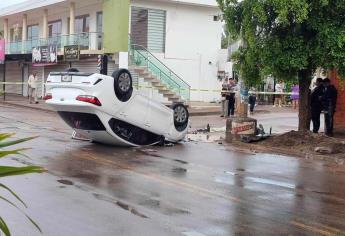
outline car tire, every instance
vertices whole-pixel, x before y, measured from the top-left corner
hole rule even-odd
[[[188,110],[184,104],[178,103],[179,104],[175,104],[172,108],[173,110],[173,114],[174,124],[177,131],[183,131],[187,128],[189,120],[189,114]]]
[[[132,77],[130,73],[127,69],[121,69],[114,72],[113,72],[112,76],[114,79],[114,89],[116,96],[120,101],[124,102],[128,101],[131,96],[133,91],[132,82]]]

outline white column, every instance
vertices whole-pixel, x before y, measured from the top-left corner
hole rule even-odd
[[[75,4],[76,3],[72,2],[70,4],[70,28],[69,26],[70,31],[69,34],[74,34],[75,32],[75,26],[74,28],[75,24]]]
[[[68,29],[68,19],[65,17],[64,16],[61,20],[62,27],[61,30],[61,34],[63,35],[67,35],[69,34]]]
[[[119,68],[121,68],[128,69],[128,52],[119,52]]]
[[[4,35],[3,34],[5,42],[7,43],[9,42],[8,31],[8,19],[6,19],[8,18],[4,19],[3,23],[3,27]]]
[[[46,9],[44,9],[43,18],[42,36],[42,38],[46,39],[47,37],[48,39],[48,10]]]
[[[22,53],[26,52],[25,51],[26,46],[27,34],[27,14],[25,14],[23,15],[22,30]]]
[[[22,30],[22,41],[28,40],[27,39],[27,14],[25,14],[23,15]]]

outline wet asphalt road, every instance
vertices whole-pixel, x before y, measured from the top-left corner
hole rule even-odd
[[[192,236],[215,235],[345,235],[345,167],[327,163],[297,158],[255,153],[217,144],[191,141],[170,147],[152,147],[125,149],[93,144],[70,139],[71,130],[53,113],[29,110],[0,104],[0,132],[14,132],[20,137],[38,135],[38,138],[20,146],[33,148],[25,153],[30,157],[13,157],[1,160],[0,164],[9,165],[35,164],[47,168],[47,173],[5,178],[2,182],[12,187],[29,204],[26,212],[38,222],[43,231],[43,235],[105,236],[122,235],[183,235]],[[6,219],[15,236],[41,235],[25,219],[20,212],[0,201],[0,214]]]

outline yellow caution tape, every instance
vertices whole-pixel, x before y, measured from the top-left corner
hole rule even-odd
[[[258,94],[267,95],[298,95],[298,94],[290,92],[270,92],[252,91],[248,91],[249,94],[253,94],[260,95]],[[223,90],[207,89],[190,89],[190,91],[197,92],[214,92],[221,93],[222,91]],[[29,83],[25,82],[0,82],[0,85],[26,85]],[[162,89],[157,87],[151,86],[145,86],[141,85],[139,86],[135,86],[133,87],[142,88],[146,88],[158,90],[160,90]],[[180,89],[180,91],[189,91],[186,89]],[[44,85],[51,84],[49,83],[44,83]],[[166,89],[168,89],[167,87]]]

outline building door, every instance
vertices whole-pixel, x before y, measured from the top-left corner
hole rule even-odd
[[[23,94],[22,90],[23,88],[22,84],[23,78],[23,65],[17,61],[7,61],[6,64],[6,82],[10,84],[6,84],[5,89],[6,94],[10,94],[21,95]]]

